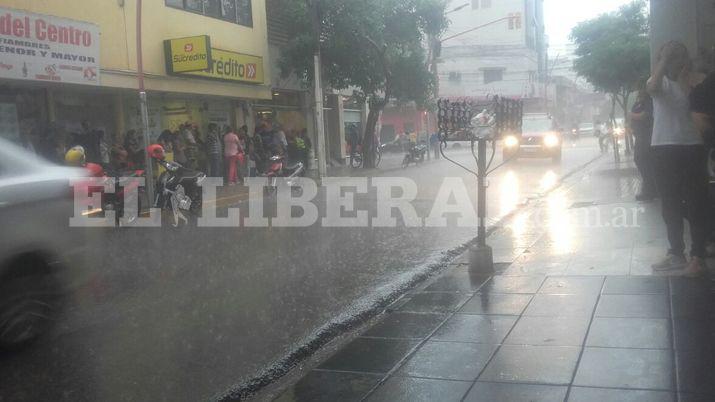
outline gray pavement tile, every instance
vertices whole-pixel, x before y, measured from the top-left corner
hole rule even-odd
[[[509,293],[532,294],[537,292],[544,280],[544,276],[495,276],[480,288],[480,293]]]
[[[483,381],[529,383],[560,385],[569,385],[578,359],[580,348],[574,347],[528,346],[503,345],[498,351],[478,380]]]
[[[491,344],[500,344],[508,332],[513,326],[518,317],[512,316],[479,315],[455,314],[440,327],[432,337],[433,340],[444,341],[469,342]]]
[[[430,312],[434,313],[455,311],[471,297],[471,294],[460,293],[456,293],[418,293],[413,295],[410,300],[399,308],[400,311],[417,312]]]
[[[568,387],[564,386],[557,386],[530,384],[477,382],[464,399],[465,402],[498,402],[502,401],[515,402],[550,402],[563,401],[566,395]]]
[[[678,402],[712,402],[714,396],[706,394],[686,393],[678,393]]]
[[[617,389],[595,388],[573,387],[570,392],[568,402],[663,402],[677,402],[676,394],[664,391],[632,390]]]
[[[397,375],[455,380],[474,381],[485,366],[498,346],[494,345],[454,342],[427,342],[417,350],[401,368]]]
[[[407,355],[409,351],[417,345],[417,341],[387,339],[365,338],[357,338],[320,365],[318,369],[330,370],[360,372],[371,373],[386,373],[390,370],[403,358]]]
[[[437,279],[424,290],[427,291],[452,291],[475,292],[490,278],[482,274],[471,272],[468,267],[457,267],[446,273]]]
[[[367,394],[381,379],[381,375],[347,373],[324,371],[310,371],[307,375],[281,394],[275,401],[278,402],[332,402],[336,401],[355,402],[362,400]]]
[[[532,295],[522,294],[491,294],[477,293],[460,309],[460,313],[473,314],[517,315],[520,315],[531,299]]]
[[[684,277],[670,277],[671,294],[676,295],[689,295],[701,297],[707,297],[708,295],[712,296],[715,291],[713,288],[713,283],[710,281],[705,281],[701,279],[688,278]]]
[[[713,341],[715,338],[715,322],[711,320],[706,320],[686,318],[675,318],[673,321],[674,332],[673,336],[674,342],[674,348],[679,351],[706,351],[715,349],[715,344]]]
[[[504,342],[505,344],[520,345],[563,346],[579,346],[583,345],[589,322],[589,317],[531,317],[525,316],[520,318],[514,328]]]
[[[686,392],[704,394],[710,395],[711,401],[715,399],[715,351],[711,348],[698,350],[680,350],[676,351],[679,391]]]
[[[436,401],[445,402],[460,402],[472,384],[468,382],[429,379],[421,378],[401,377],[391,377],[366,399],[369,402],[432,402]]]
[[[407,338],[422,339],[428,335],[448,317],[444,314],[422,313],[396,312],[392,312],[382,321],[365,332],[362,336],[393,338]]]
[[[651,277],[624,277],[608,276],[606,280],[603,291],[603,294],[668,294],[668,287],[669,287],[667,278]]]
[[[597,276],[590,277],[566,276],[552,276],[547,279],[537,293],[544,294],[559,294],[582,295],[598,295],[600,292],[603,285],[604,278]]]
[[[653,349],[672,349],[671,342],[670,331],[671,325],[670,320],[666,319],[636,318],[597,318],[593,320],[586,343],[587,346],[596,347],[634,348]]]
[[[574,380],[574,385],[581,386],[615,388],[629,388],[659,390],[675,390],[674,375],[674,364],[671,350],[633,349],[605,348],[595,348],[587,347],[585,349]]]
[[[670,318],[670,313],[669,298],[665,295],[602,295],[595,313],[597,317],[634,318]]]
[[[597,295],[559,295],[537,294],[525,311],[523,315],[530,316],[557,316],[570,317],[575,316],[584,317],[590,317],[596,304],[597,299]]]
[[[705,320],[711,320],[715,319],[715,295],[704,293],[693,292],[692,294],[681,293],[671,295],[672,309],[673,318],[685,318]]]

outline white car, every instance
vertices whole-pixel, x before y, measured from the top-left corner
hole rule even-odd
[[[69,178],[84,176],[83,170],[57,166],[41,159],[8,141],[0,139],[0,236],[0,349],[13,349],[33,341],[50,328],[61,308],[63,296],[72,279],[74,268],[79,269],[82,264],[83,247],[86,243],[83,229],[69,227],[69,218],[73,213],[73,191],[69,184]]]
[[[594,124],[592,123],[583,123],[579,124],[578,129],[580,136],[593,136],[594,134]]]

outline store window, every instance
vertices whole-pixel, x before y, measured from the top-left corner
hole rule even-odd
[[[220,19],[249,27],[253,27],[252,12],[252,5],[251,0],[165,0],[166,6],[177,8],[205,15],[211,17]]]
[[[222,0],[204,0],[204,14],[211,17],[218,18],[222,17]]]

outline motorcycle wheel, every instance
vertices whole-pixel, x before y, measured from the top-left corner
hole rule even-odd
[[[355,154],[351,160],[351,167],[354,168],[359,168],[362,166],[363,162],[362,156],[358,154]]]
[[[406,155],[403,160],[402,165],[403,168],[407,168],[409,165],[411,159],[409,155]]]

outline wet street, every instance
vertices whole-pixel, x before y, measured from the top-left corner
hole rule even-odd
[[[415,279],[444,262],[445,252],[459,247],[476,237],[476,227],[457,227],[452,219],[449,226],[436,228],[407,227],[385,228],[326,228],[316,225],[305,228],[212,228],[94,230],[96,245],[90,272],[79,281],[80,285],[69,297],[64,315],[54,332],[29,349],[1,357],[0,364],[0,401],[11,400],[157,400],[186,401],[219,398],[234,387],[277,367],[273,365],[289,353],[330,333],[403,289]],[[490,178],[488,206],[491,226],[528,200],[556,186],[560,178],[578,169],[600,155],[594,138],[586,138],[564,145],[563,160],[557,164],[548,159],[521,159],[496,170]],[[445,176],[463,179],[474,204],[476,197],[476,178],[444,159],[405,169],[397,168],[389,154],[380,169],[367,174],[376,177],[408,176],[419,185],[414,205],[420,217],[428,216]],[[472,168],[476,167],[468,150],[449,148],[449,156]],[[355,207],[374,213],[375,193],[358,196]],[[495,249],[495,260],[514,249]],[[317,201],[319,212],[324,217],[325,202]],[[496,153],[494,164],[501,163],[501,152]],[[340,173],[362,174],[342,168]],[[245,207],[245,202],[233,206]]]

